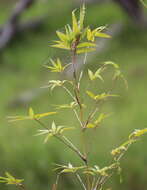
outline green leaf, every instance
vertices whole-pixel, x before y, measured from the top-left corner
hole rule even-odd
[[[78,49],[77,52],[77,54],[85,53],[95,51],[97,49],[93,48],[81,48],[83,49]]]
[[[112,94],[108,94],[104,93],[95,95],[96,94],[94,94],[90,91],[86,91],[86,92],[92,99],[96,100],[96,101],[105,99],[109,97],[116,97],[119,95]]]
[[[89,48],[90,47],[95,47],[97,45],[94,43],[87,42],[84,42],[80,43],[77,47],[77,48],[81,48],[85,47]]]
[[[67,45],[61,43],[59,44],[51,45],[51,47],[60,48],[61,49],[70,50],[70,47]]]
[[[51,137],[56,136],[61,137],[62,133],[65,131],[69,130],[73,130],[75,128],[70,127],[58,126],[57,127],[55,123],[53,120],[51,127],[52,128],[42,130],[38,130],[38,134],[37,132],[36,136],[45,135],[46,135],[45,140],[44,138],[44,143],[46,143],[50,138]]]
[[[96,125],[92,123],[88,123],[86,127],[87,128],[95,128]]]
[[[111,38],[111,36],[105,33],[100,32],[96,32],[95,36],[97,37],[104,38]]]
[[[78,25],[77,19],[75,15],[75,11],[76,11],[75,9],[72,13],[72,27],[74,28],[72,28],[75,35],[76,36],[80,31]]]
[[[49,65],[50,66],[46,65],[44,66],[50,70],[52,71],[50,72],[63,72],[64,70],[67,66],[63,66],[61,61],[58,57],[56,61],[55,61],[51,59],[50,60],[50,61],[52,65],[51,66]]]
[[[84,21],[85,13],[85,6],[84,3],[80,10],[80,21],[79,19],[80,30],[83,30]]]
[[[57,31],[56,30],[57,35],[61,41],[66,42],[67,41],[67,37],[64,33]]]
[[[88,95],[89,96],[93,99],[95,99],[95,95],[90,91],[86,91],[86,92]]]
[[[55,87],[61,87],[65,84],[63,83],[69,82],[71,85],[70,81],[64,80],[60,81],[62,80],[51,80],[50,79],[49,84],[47,87],[51,88],[51,92]]]
[[[95,79],[95,75],[93,73],[89,68],[88,71],[88,75],[90,79],[90,80],[94,80]]]
[[[56,170],[61,170],[60,174],[65,173],[76,173],[77,171],[85,168],[85,166],[73,167],[71,163],[70,162],[67,166],[65,165],[58,165],[56,166],[60,166],[55,169]]]
[[[58,112],[49,112],[38,114],[34,114],[34,112],[32,108],[29,108],[29,115],[27,116],[10,116],[8,117],[9,121],[9,122],[13,122],[23,120],[33,120],[38,119],[39,121],[40,118],[55,114]]]
[[[99,69],[95,72],[95,78],[99,78],[103,83],[104,81],[104,80],[100,74],[101,70],[101,68]]]
[[[115,63],[111,61],[108,61],[103,64],[105,65],[112,65],[115,69],[119,69],[119,66]]]
[[[89,27],[87,30],[87,39],[90,41],[94,42],[95,41],[95,37],[108,38],[109,38],[111,37],[107,34],[100,32],[106,28],[107,27],[101,26],[103,27],[99,27],[93,30],[92,31]]]
[[[101,113],[97,119],[94,123],[97,125],[101,123],[104,119],[108,117],[110,114],[107,114]]]
[[[137,138],[145,134],[146,132],[147,134],[147,128],[143,129],[136,129],[129,137],[129,139]]]
[[[85,127],[88,128],[97,128],[105,118],[109,116],[109,114],[107,114],[101,113],[97,119],[92,123],[87,123],[89,124]]]
[[[95,38],[90,28],[87,28],[87,39],[90,41],[94,42]]]
[[[88,71],[88,75],[90,79],[90,80],[94,80],[98,78],[102,81],[104,82],[104,81],[101,75],[100,74],[102,70],[101,69],[100,67],[94,74],[89,68]]]
[[[76,107],[77,105],[77,103],[75,102],[71,102],[70,104],[66,104],[58,105],[57,104],[56,109],[72,109]]]
[[[29,117],[33,119],[34,117],[34,112],[32,108],[30,106],[29,111]]]
[[[56,114],[58,112],[45,112],[47,113],[35,114],[34,117],[35,119],[39,119],[43,117],[46,117],[47,116]]]
[[[23,179],[17,179],[13,177],[10,173],[7,172],[5,173],[6,177],[4,177],[0,176],[0,181],[1,183],[5,183],[9,185],[13,185],[20,186],[22,183]]]

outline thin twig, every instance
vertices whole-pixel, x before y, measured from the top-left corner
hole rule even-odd
[[[74,97],[70,91],[69,91],[67,87],[63,86],[62,86],[64,90],[65,88],[65,90],[70,96],[74,101],[76,101],[75,97]]]
[[[102,181],[102,176],[100,176],[97,181],[95,186],[94,190],[96,190],[100,187],[101,179]]]
[[[91,187],[91,190],[94,190],[95,178],[94,176],[93,179]]]
[[[78,36],[74,43],[72,45],[72,62],[73,72],[74,84],[75,82],[74,87],[74,89],[75,97],[79,106],[80,110],[80,117],[82,123],[83,120],[83,108],[80,98],[80,93],[78,87],[78,82],[76,74],[76,65],[75,67],[76,63],[76,55],[77,45],[79,44],[80,36]]]
[[[73,111],[74,112],[77,119],[80,124],[81,127],[83,127],[83,125],[80,119],[76,110],[74,108]]]
[[[82,180],[79,174],[76,174],[76,176],[82,186],[84,190],[87,190],[85,185]]]
[[[73,146],[74,151],[77,152],[77,153],[82,159],[86,164],[87,166],[87,160],[83,154],[82,156],[82,154],[79,150],[67,137],[63,136],[62,136],[65,140],[66,141],[71,145],[72,148]]]
[[[84,126],[83,130],[85,131],[86,127],[89,123],[90,121],[94,116],[99,109],[96,104],[96,108],[95,106],[94,110],[91,111],[88,117],[88,118],[85,123]]]
[[[35,121],[39,123],[42,127],[48,130],[48,127],[41,121],[37,119],[34,119]]]
[[[81,80],[83,76],[83,70],[82,70],[79,77],[78,85],[78,89],[80,89],[80,86]],[[88,53],[85,53],[84,62],[83,61],[83,66],[86,64],[87,54]]]
[[[61,136],[64,138],[61,138],[57,136],[55,136],[56,138],[68,147],[73,151],[80,157],[83,162],[84,160],[84,163],[87,163],[87,159],[85,157],[78,149],[78,148],[75,147],[72,142],[68,140],[65,136]]]

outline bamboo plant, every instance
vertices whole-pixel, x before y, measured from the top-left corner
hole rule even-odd
[[[65,79],[61,80],[50,80],[46,87],[53,91],[57,86],[63,90],[69,95],[71,102],[56,106],[59,115],[60,109],[70,109],[73,113],[78,122],[78,126],[74,126],[75,131],[80,126],[80,130],[83,135],[88,130],[96,130],[100,126],[104,119],[108,117],[109,114],[102,113],[100,107],[111,98],[118,97],[118,95],[112,93],[112,89],[101,93],[96,93],[91,90],[89,86],[85,91],[81,90],[83,85],[82,80],[85,74],[89,79],[90,86],[94,84],[99,80],[103,83],[104,79],[103,75],[106,69],[113,68],[114,74],[113,72],[112,82],[114,83],[120,78],[126,83],[126,81],[117,64],[110,61],[108,61],[102,64],[94,71],[88,69],[84,72],[82,68],[80,72],[77,71],[78,59],[79,54],[84,54],[83,66],[86,64],[86,58],[88,53],[96,50],[96,38],[110,38],[109,34],[103,33],[106,27],[102,26],[92,29],[88,26],[84,27],[85,10],[85,6],[83,5],[80,10],[79,19],[77,18],[75,9],[72,13],[72,26],[68,25],[65,26],[65,33],[58,31],[56,33],[58,38],[51,47],[63,49],[69,52],[71,56],[71,63],[65,65],[58,57],[56,60],[50,59],[49,64],[45,65],[47,69],[54,73],[63,73],[70,67],[72,71],[72,79],[70,80]],[[39,130],[38,130],[36,135],[41,135],[45,136],[44,141],[46,143],[54,138],[64,144],[69,150],[74,152],[81,162],[76,165],[67,162],[65,165],[57,164],[56,170],[57,174],[57,178],[51,189],[53,190],[57,190],[60,182],[60,176],[65,173],[70,173],[76,177],[82,190],[106,190],[105,185],[109,179],[117,172],[120,173],[121,169],[120,162],[130,146],[136,142],[141,136],[147,132],[147,128],[134,130],[129,136],[126,141],[116,148],[111,151],[112,158],[112,162],[100,169],[99,164],[93,166],[86,152],[75,146],[71,138],[69,138],[64,134],[68,130],[72,130],[73,128],[60,125],[59,126],[53,121],[49,126],[40,120],[44,117],[50,116],[57,113],[57,110],[46,113],[35,114],[33,109],[31,107],[29,110],[28,116],[15,116],[9,117],[9,121],[11,122],[23,120],[33,120],[41,125]],[[23,180],[17,179],[7,172],[5,177],[0,177],[0,182],[8,184],[12,184],[21,189],[26,190]],[[83,95],[89,97],[92,101],[92,105],[86,105],[83,99]],[[98,92],[98,89],[95,90]]]

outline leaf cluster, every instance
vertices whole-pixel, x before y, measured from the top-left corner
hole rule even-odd
[[[76,11],[75,9],[72,13],[72,26],[68,25],[65,26],[65,33],[58,31],[56,33],[59,39],[59,40],[53,42],[57,43],[51,46],[54,47],[63,49],[71,51],[76,51],[77,54],[79,54],[94,51],[96,46],[95,42],[94,44],[95,38],[95,37],[104,38],[110,38],[110,36],[109,35],[102,32],[106,27],[99,27],[93,30],[88,26],[89,27],[84,27],[85,10],[85,6],[83,5],[80,10],[80,15],[78,20],[75,13],[77,12]]]

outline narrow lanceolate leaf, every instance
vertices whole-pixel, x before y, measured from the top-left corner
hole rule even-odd
[[[90,98],[91,97],[93,99],[95,99],[95,94],[94,94],[90,91],[86,91],[86,92]]]
[[[101,69],[100,67],[95,73],[95,78],[97,78],[101,80],[103,83],[104,81],[104,80],[100,74],[102,70]]]
[[[67,41],[67,37],[66,34],[62,33],[63,32],[56,31],[57,36],[58,36],[61,41],[66,42]]]
[[[75,35],[76,35],[80,32],[79,29],[79,28],[76,16],[75,15],[75,11],[76,11],[75,9],[72,13],[72,27],[74,28],[72,28]]]
[[[51,45],[51,47],[59,48],[62,49],[70,50],[70,47],[68,45],[61,43],[59,44]]]
[[[147,128],[143,129],[136,129],[129,137],[129,139],[131,139],[135,137],[136,138],[137,138],[147,133]]]
[[[68,65],[64,66],[63,65],[60,59],[58,57],[57,60],[50,59],[50,63],[52,64],[48,65],[45,65],[46,69],[47,68],[52,72],[63,72],[64,70],[67,66]]]
[[[86,91],[86,92],[88,95],[89,96],[93,99],[97,101],[99,100],[103,100],[109,97],[116,97],[119,95],[105,93],[100,94],[96,95],[90,91]]]
[[[58,113],[56,112],[49,112],[38,114],[34,114],[34,112],[32,108],[29,108],[29,112],[28,116],[10,116],[8,117],[9,121],[9,122],[13,122],[23,120],[33,120],[38,119],[38,120],[44,117]]]
[[[35,119],[39,119],[43,117],[44,117],[58,113],[56,112],[47,112],[45,113],[39,114],[35,114],[34,117]]]
[[[111,38],[111,36],[105,33],[100,32],[96,32],[95,36],[97,37],[104,38]]]
[[[33,119],[34,117],[34,112],[32,108],[30,106],[29,111],[29,117]]]
[[[7,117],[9,122],[12,122],[24,120],[29,120],[31,118],[28,116],[9,116]]]
[[[80,21],[79,19],[80,30],[82,30],[84,26],[84,22],[85,12],[85,6],[84,3],[80,10]]]
[[[51,127],[49,129],[39,130],[38,129],[38,134],[37,132],[36,136],[42,135],[46,135],[45,140],[44,138],[44,143],[46,143],[51,137],[56,136],[61,137],[62,133],[68,130],[72,130],[75,128],[70,127],[58,126],[57,127],[55,123],[53,120]]]
[[[106,28],[104,27],[99,27],[97,28],[93,30],[92,31],[89,27],[87,30],[87,39],[90,41],[94,42],[95,41],[95,37],[106,38],[110,38],[111,36],[107,34],[100,32]]]
[[[114,67],[115,69],[119,69],[119,68],[118,64],[115,63],[111,61],[106,61],[104,64],[104,66],[110,65]]]
[[[97,125],[101,123],[104,119],[108,117],[110,114],[107,114],[101,113],[98,117],[94,123]]]
[[[101,68],[99,68],[94,74],[89,68],[88,71],[88,75],[90,79],[90,80],[94,80],[98,78],[102,81],[104,81],[101,75],[100,76],[101,70]]]
[[[92,32],[90,28],[87,28],[87,40],[94,42],[95,38],[95,37]]]
[[[5,183],[9,185],[18,185],[16,186],[20,185],[21,185],[21,184],[23,180],[24,179],[17,179],[10,174],[11,173],[6,172],[5,175],[7,177],[4,177],[0,176],[0,183]]]
[[[95,128],[99,127],[99,126],[103,121],[103,120],[109,116],[109,114],[107,114],[101,113],[98,117],[93,123],[89,123],[86,127],[87,128]]]
[[[89,68],[88,71],[88,75],[90,79],[90,80],[94,80],[95,79],[95,75],[93,73]]]
[[[85,166],[81,166],[77,167],[72,166],[72,165],[70,162],[67,166],[65,165],[59,165],[57,164],[58,167],[54,170],[61,170],[60,174],[65,173],[76,173],[77,171],[85,168]]]
[[[51,88],[52,91],[55,87],[60,87],[64,85],[64,83],[69,82],[71,85],[71,82],[66,80],[61,80],[63,81],[59,80],[51,80],[50,79],[49,84],[47,87]]]
[[[70,104],[66,104],[58,105],[57,104],[56,109],[72,109],[76,107],[77,105],[77,103],[75,102],[71,102]]]
[[[77,54],[86,53],[91,52],[97,50],[94,48],[82,48],[77,50]]]
[[[76,47],[78,48],[82,48],[85,47],[83,48],[95,47],[97,45],[94,43],[87,42],[83,42],[81,43]]]

